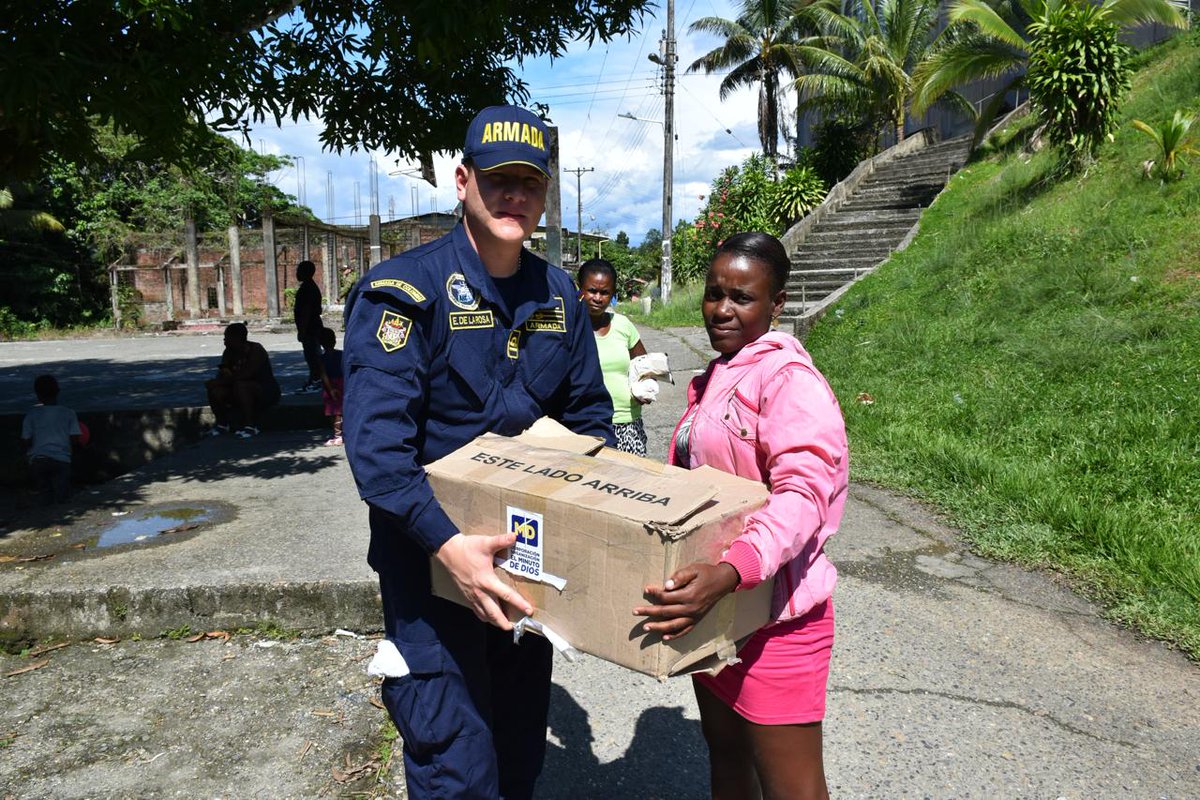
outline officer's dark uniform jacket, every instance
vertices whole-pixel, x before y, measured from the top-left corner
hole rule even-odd
[[[362,499],[391,517],[395,525],[373,525],[368,563],[378,571],[399,567],[409,572],[414,542],[428,555],[459,531],[435,499],[422,466],[453,451],[485,432],[516,435],[542,416],[551,416],[578,433],[601,436],[613,444],[611,399],[605,390],[589,319],[567,274],[522,249],[510,313],[460,224],[448,235],[375,266],[353,289],[346,303],[344,433],[349,461]]]

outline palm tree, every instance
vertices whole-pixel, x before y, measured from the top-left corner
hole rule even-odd
[[[1182,169],[1185,165],[1183,155],[1200,154],[1200,150],[1191,144],[1189,137],[1190,129],[1197,119],[1196,115],[1188,114],[1177,108],[1171,120],[1162,122],[1158,127],[1154,127],[1139,119],[1134,119],[1132,123],[1135,128],[1150,137],[1158,147],[1159,161],[1148,161],[1149,168],[1165,181],[1175,180],[1183,176]]]
[[[13,192],[11,187],[0,187],[0,234],[16,233],[21,231],[60,232],[64,230],[62,223],[49,213],[41,210],[33,209],[12,209],[15,201]]]
[[[903,140],[905,121],[911,105],[915,86],[914,73],[930,51],[938,20],[938,0],[855,0],[840,8],[834,0],[822,0],[804,10],[803,14],[820,28],[820,35],[798,45],[795,49],[806,71],[796,79],[795,85],[802,98],[800,110],[818,110],[828,115],[857,116],[869,120],[880,137],[888,129],[894,132],[897,142]],[[957,94],[947,93],[943,99],[969,114],[970,105]]]
[[[949,24],[936,43],[933,51],[916,75],[918,85],[913,101],[913,112],[922,113],[952,88],[980,79],[1004,77],[1009,80],[980,112],[974,139],[978,142],[1000,109],[1008,92],[1023,85],[1030,54],[1031,27],[1062,5],[1079,0],[956,0],[950,7]],[[1113,24],[1124,27],[1140,23],[1154,22],[1181,28],[1187,24],[1178,9],[1165,0],[1103,0],[1099,7],[1099,15]]]
[[[798,65],[790,48],[798,37],[798,26],[803,19],[796,14],[798,0],[743,0],[740,13],[734,21],[714,16],[701,18],[690,25],[689,31],[710,33],[724,38],[724,43],[693,62],[686,71],[690,73],[703,69],[706,75],[725,68],[730,70],[720,84],[719,94],[721,101],[738,88],[759,86],[758,133],[764,154],[773,158],[777,155],[780,126],[780,100],[787,87],[781,77],[795,77],[798,73]]]

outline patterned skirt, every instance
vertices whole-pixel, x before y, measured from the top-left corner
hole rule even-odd
[[[642,419],[638,418],[629,423],[614,423],[614,429],[617,441],[617,450],[643,457],[647,457],[647,436],[644,429]]]

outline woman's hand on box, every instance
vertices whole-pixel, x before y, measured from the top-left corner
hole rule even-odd
[[[686,635],[703,618],[720,599],[733,591],[740,582],[740,577],[733,565],[723,562],[716,565],[697,562],[677,570],[663,586],[647,586],[644,595],[655,604],[633,608],[634,615],[648,617],[652,620],[642,626],[646,632],[662,634],[664,640]]]
[[[512,626],[501,604],[511,605],[528,617],[534,610],[520,593],[497,577],[494,570],[494,558],[497,553],[510,547],[515,543],[516,535],[512,533],[494,536],[468,535],[458,533],[446,541],[434,555],[446,568],[478,618],[504,630],[511,630]]]

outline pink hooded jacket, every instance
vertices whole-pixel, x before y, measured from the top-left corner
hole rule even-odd
[[[771,494],[764,506],[747,518],[743,531],[731,544],[721,560],[735,566],[742,579],[737,589],[750,589],[771,576],[776,576],[771,614],[776,622],[797,618],[831,597],[838,574],[823,552],[824,544],[840,525],[848,487],[848,447],[842,415],[836,397],[800,343],[790,335],[771,331],[744,347],[727,361],[718,357],[690,383],[684,421],[695,411],[688,438],[689,468],[704,464],[767,484]],[[670,463],[676,463],[677,426],[669,456]]]

